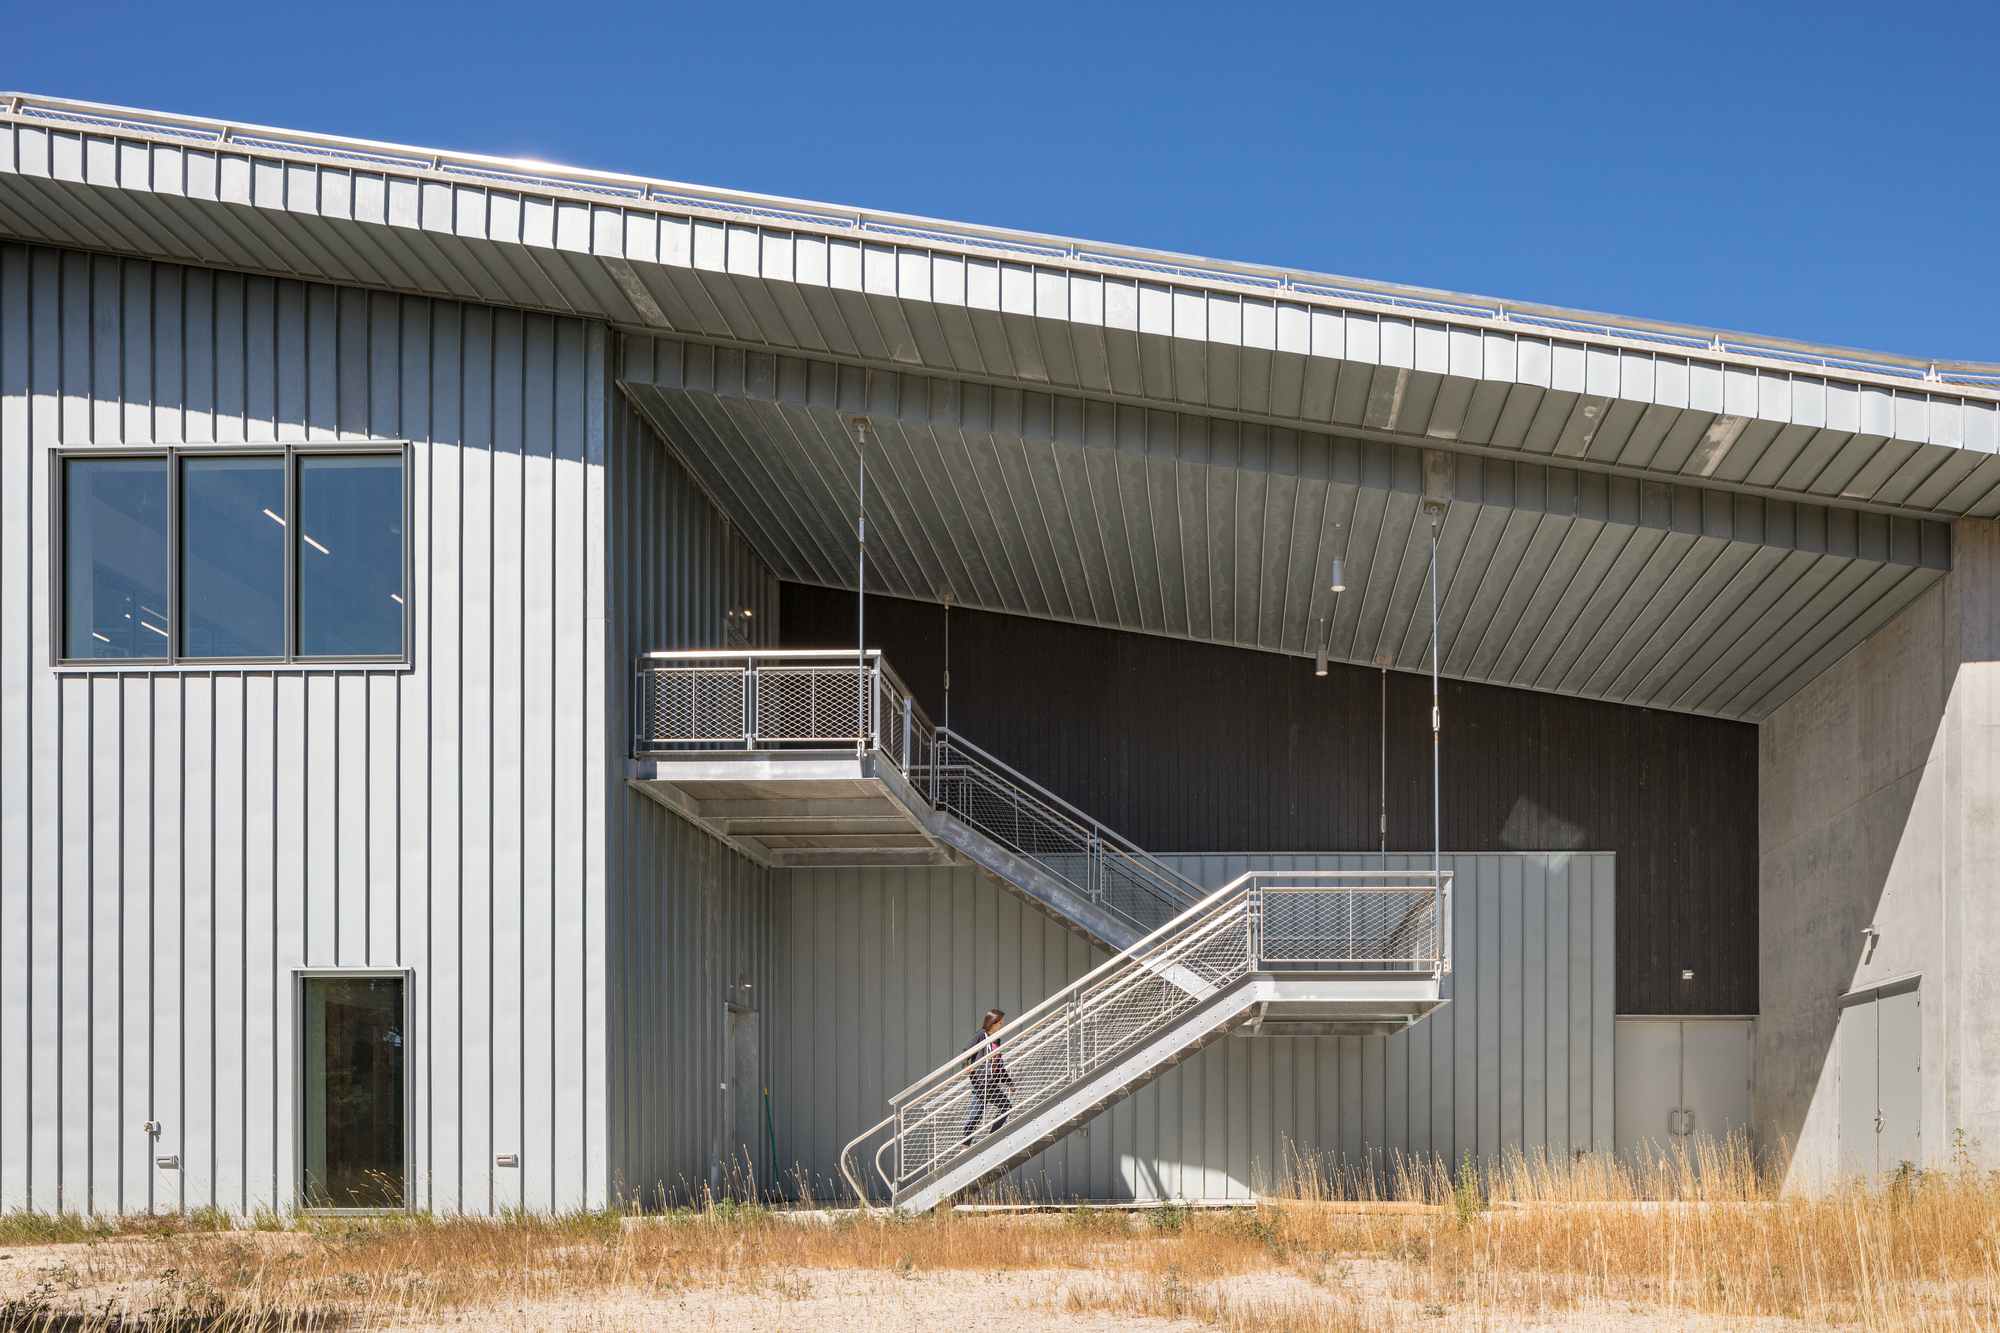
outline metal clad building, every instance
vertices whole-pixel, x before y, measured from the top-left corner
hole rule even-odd
[[[2000,601],[2000,368],[1880,355],[644,180],[0,93],[0,1207],[91,1210],[401,1206],[476,1213],[699,1198],[735,1169],[841,1193],[840,1150],[890,1105],[991,1111],[977,1078],[912,1083],[958,1054],[988,1005],[1106,1023],[1079,983],[1100,961],[1156,1004],[1026,1099],[1009,1130],[887,1183],[923,1206],[994,1178],[1099,1197],[1241,1196],[1301,1152],[1340,1162],[1632,1147],[1624,1127],[1745,1124],[1777,1163],[1938,1161],[1955,1134],[2000,1144],[1999,1025],[1981,961],[2000,928],[1977,868],[1993,861],[1989,608]],[[869,475],[869,638],[850,636],[862,418]],[[1429,805],[1432,523],[1442,692],[1442,809]],[[1449,932],[1442,883],[1410,883],[1437,818],[1460,880]],[[960,607],[956,712],[940,699],[942,605]],[[1196,937],[1240,950],[1198,974]],[[1265,929],[1282,890],[1297,933]]]

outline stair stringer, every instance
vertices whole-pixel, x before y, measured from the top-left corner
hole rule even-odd
[[[1048,1101],[975,1144],[973,1148],[894,1197],[895,1206],[919,1213],[1000,1177],[1230,1031],[1267,997],[1257,975],[1238,978],[1107,1064],[1077,1080]]]
[[[946,812],[932,808],[923,794],[888,763],[873,755],[875,761],[868,772],[923,825],[930,837],[996,881],[1002,888],[1092,944],[1115,956],[1142,939],[1143,932],[1108,912],[1021,855]]]
[[[1142,933],[1093,903],[1048,873],[947,813],[930,811],[926,819],[931,834],[1000,883],[1003,888],[1086,940],[1112,954],[1121,953],[1142,939]]]

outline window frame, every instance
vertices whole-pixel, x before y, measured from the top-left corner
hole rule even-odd
[[[306,1168],[307,1071],[305,1067],[307,1007],[306,986],[313,979],[396,978],[403,982],[402,1058],[403,1062],[403,1212],[415,1210],[416,1144],[416,1064],[412,1055],[415,1045],[412,1027],[416,1012],[414,967],[310,967],[292,969],[292,1089],[293,1207],[297,1213],[320,1216],[378,1215],[394,1208],[317,1206],[307,1203]]]
[[[188,445],[184,444],[68,447],[49,449],[49,545],[50,665],[59,671],[194,671],[240,667],[347,665],[410,668],[415,625],[413,503],[414,450],[412,441],[327,441]],[[298,531],[299,460],[304,456],[394,455],[401,460],[402,612],[402,652],[393,655],[305,655],[299,652]],[[231,457],[282,458],[286,515],[283,615],[285,653],[273,656],[190,656],[183,653],[183,460]],[[65,656],[68,625],[68,464],[73,461],[164,460],[168,475],[168,651],[163,656],[80,658]]]

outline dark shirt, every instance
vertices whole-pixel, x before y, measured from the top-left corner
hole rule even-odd
[[[976,1094],[984,1097],[999,1090],[1003,1085],[1011,1086],[1012,1081],[1006,1070],[997,1039],[991,1037],[982,1029],[966,1049],[965,1066]]]

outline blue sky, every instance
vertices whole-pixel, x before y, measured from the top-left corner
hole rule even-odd
[[[218,3],[57,5],[6,0],[0,87],[652,176],[1937,358],[2000,361],[1996,68],[2000,7],[1944,4],[1222,5],[667,4],[286,6]]]

